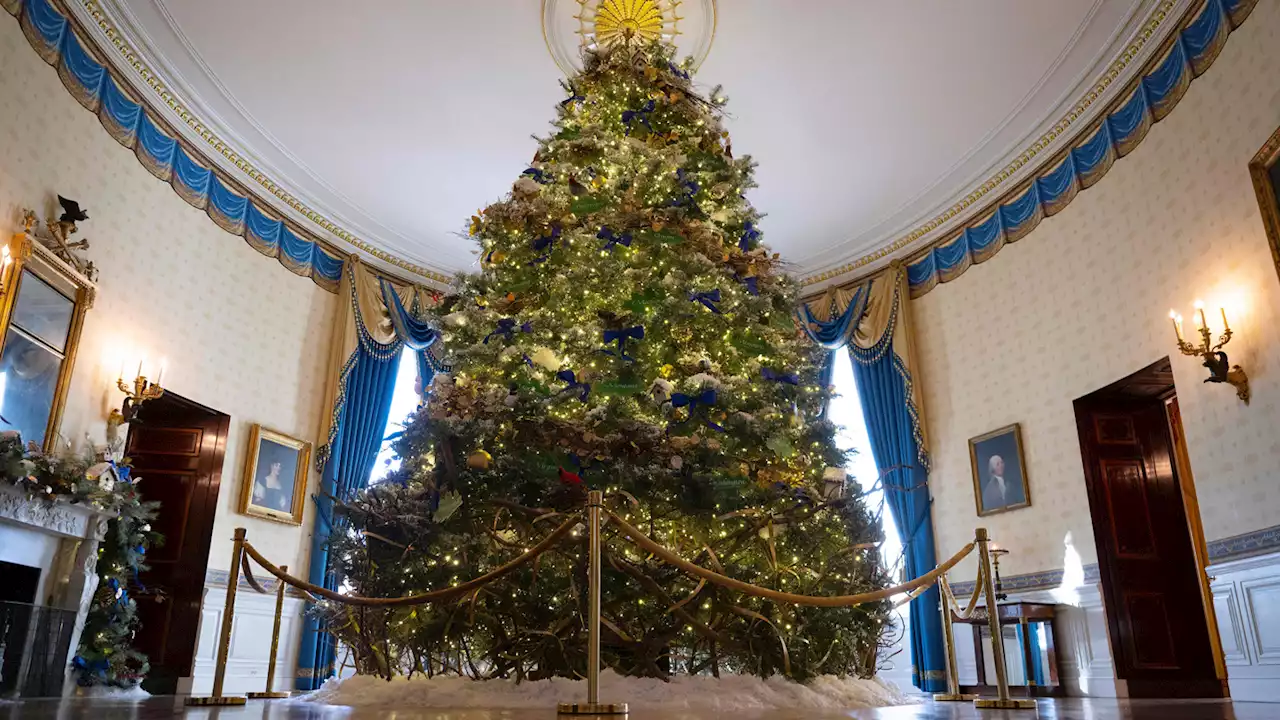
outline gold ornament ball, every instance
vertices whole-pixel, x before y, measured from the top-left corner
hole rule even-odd
[[[477,450],[470,455],[467,459],[467,465],[469,469],[482,470],[487,470],[491,467],[492,457],[486,450]]]

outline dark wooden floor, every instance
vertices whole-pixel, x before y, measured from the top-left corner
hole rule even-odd
[[[158,720],[179,717],[187,720],[554,720],[554,711],[505,710],[362,709],[316,705],[293,701],[255,702],[236,708],[186,708],[174,698],[154,698],[140,703],[83,699],[65,701],[37,700],[10,703],[0,700],[0,720]],[[824,713],[808,711],[777,711],[757,713],[734,713],[734,720],[866,719],[907,720],[1015,719],[1072,720],[1272,720],[1280,717],[1280,704],[1235,703],[1216,701],[1131,701],[1066,699],[1040,701],[1036,711],[978,711],[968,704],[922,704],[917,706]],[[715,711],[639,711],[631,713],[630,720],[709,720],[723,716]]]

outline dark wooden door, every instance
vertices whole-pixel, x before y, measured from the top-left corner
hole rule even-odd
[[[1117,678],[1126,681],[1131,697],[1223,697],[1225,685],[1217,678],[1199,586],[1197,567],[1172,449],[1164,401],[1158,397],[1137,398],[1090,396],[1076,401],[1076,413]]]
[[[160,502],[159,516],[153,525],[164,537],[164,544],[147,555],[150,568],[139,579],[148,590],[138,598],[138,611],[142,626],[136,638],[136,646],[150,657],[151,671],[143,687],[154,694],[173,694],[179,678],[192,676],[203,590],[230,417],[168,392],[160,398],[144,403],[130,429],[126,448],[143,499]]]

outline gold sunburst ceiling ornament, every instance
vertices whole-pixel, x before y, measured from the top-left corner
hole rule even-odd
[[[583,26],[579,32],[584,36],[593,35],[597,44],[607,47],[637,43],[646,43],[665,38],[671,39],[679,34],[678,25],[680,19],[675,12],[681,2],[663,2],[659,0],[604,0],[594,3],[594,11],[592,15],[590,0],[579,0],[582,10],[578,17]]]
[[[717,13],[715,0],[542,0],[542,27],[548,49],[559,66],[566,74],[573,75],[581,68],[582,51],[659,41],[675,44],[682,55],[692,55],[695,69],[706,58],[715,36]]]

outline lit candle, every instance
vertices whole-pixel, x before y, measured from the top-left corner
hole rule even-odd
[[[1180,343],[1184,340],[1181,326],[1180,317],[1175,310],[1170,310],[1169,316],[1173,325],[1177,338]]]
[[[167,360],[162,358],[160,362],[160,366],[158,376],[156,380],[155,385],[160,386],[163,379],[164,373],[167,366]]]
[[[1220,308],[1220,310],[1224,327],[1224,332],[1229,332],[1230,330],[1229,326],[1225,312],[1225,308]]]
[[[1194,303],[1194,306],[1197,311],[1199,318],[1199,327],[1207,329],[1207,321],[1204,312],[1204,304],[1202,300],[1197,299]]]
[[[137,372],[135,377],[143,377],[143,364],[145,360],[145,357],[141,357],[139,362]]]
[[[126,365],[126,361],[122,356],[118,376],[118,380],[122,380]]]

